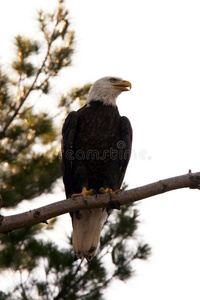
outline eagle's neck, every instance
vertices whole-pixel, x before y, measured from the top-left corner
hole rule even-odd
[[[95,99],[91,99],[91,100],[86,102],[86,106],[88,107],[92,105],[97,103],[98,104],[105,106],[110,106],[117,107],[116,102],[115,104],[106,102],[102,101],[104,100]]]
[[[96,101],[100,101],[104,104],[102,105],[111,105],[115,107],[116,107],[116,101],[118,96],[121,92],[122,91],[117,92],[112,90],[108,91],[107,89],[106,92],[102,89],[98,89],[94,91],[92,89],[89,94],[86,104],[88,106],[91,102]]]
[[[85,107],[94,107],[95,109],[101,107],[103,108],[105,106],[109,108],[117,109],[118,111],[117,105],[107,104],[106,104],[101,100],[92,100],[88,103],[86,103]]]

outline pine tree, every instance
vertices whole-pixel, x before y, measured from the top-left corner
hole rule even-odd
[[[52,95],[52,90],[51,86],[60,71],[69,66],[72,60],[74,32],[69,29],[69,18],[64,2],[60,0],[56,9],[51,15],[41,11],[37,12],[40,31],[43,35],[43,40],[36,41],[19,35],[15,38],[16,58],[12,65],[12,76],[1,67],[0,74],[0,158],[1,162],[0,175],[0,194],[3,200],[2,207],[7,208],[15,207],[24,199],[31,201],[38,196],[51,191],[61,176],[60,163],[61,116],[69,111],[71,103],[78,99],[81,105],[87,97],[90,85],[88,84],[80,88],[75,88],[66,94],[65,90],[56,105],[51,104],[53,113],[49,115],[39,107],[45,96],[51,99]],[[132,205],[122,207],[120,211],[112,213],[106,223],[103,230],[100,247],[97,255],[90,263],[77,261],[73,261],[74,256],[72,246],[71,237],[66,238],[66,247],[62,249],[52,241],[45,241],[38,237],[39,232],[46,230],[46,225],[39,225],[17,230],[1,237],[0,252],[0,268],[4,275],[9,271],[15,274],[15,282],[11,282],[9,291],[0,292],[0,299],[49,299],[102,299],[103,291],[115,277],[123,281],[131,278],[133,271],[131,262],[135,259],[146,259],[150,251],[149,246],[136,240],[136,232],[138,225],[138,211],[132,206]],[[57,227],[56,218],[50,222],[54,231]]]

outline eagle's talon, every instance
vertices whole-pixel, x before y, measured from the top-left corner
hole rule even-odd
[[[88,188],[84,187],[83,186],[82,191],[81,193],[74,194],[71,196],[73,200],[74,199],[77,197],[82,196],[84,201],[86,205],[87,206],[88,206],[87,195],[92,195],[97,194],[95,190],[93,189],[88,190],[86,189]]]
[[[122,189],[118,189],[114,191],[112,189],[106,188],[106,189],[102,187],[102,188],[99,189],[99,193],[102,194],[109,193],[110,199],[111,202],[112,200],[112,198],[113,194],[117,194],[122,191]]]
[[[92,189],[93,194],[96,196],[96,199],[98,194],[97,191],[94,189]]]
[[[103,194],[108,193],[113,193],[113,190],[108,188],[104,189],[106,188],[102,187],[99,189],[99,193]]]
[[[104,189],[102,186],[99,190],[99,193],[103,193],[101,192],[105,190]]]

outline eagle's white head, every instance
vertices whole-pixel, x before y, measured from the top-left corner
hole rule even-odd
[[[103,77],[95,82],[92,86],[90,90],[86,104],[87,105],[92,101],[102,101],[104,105],[111,105],[116,106],[116,100],[120,93],[124,91],[129,91],[131,88],[131,84],[130,82],[117,77]]]

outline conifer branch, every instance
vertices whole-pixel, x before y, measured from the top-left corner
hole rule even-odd
[[[8,216],[0,216],[0,233],[5,233],[21,228],[34,225],[42,222],[44,223],[49,219],[63,214],[85,209],[99,208],[103,208],[108,207],[113,208],[120,209],[120,206],[135,202],[141,200],[160,194],[170,191],[183,188],[200,189],[200,172],[192,173],[189,170],[189,174],[178,176],[166,179],[143,186],[132,189],[125,191],[113,194],[111,201],[109,194],[106,194],[94,196],[88,196],[88,205],[86,206],[84,201],[83,201],[82,197],[78,197],[75,199],[70,198],[32,210],[19,214]]]
[[[20,103],[16,109],[11,117],[6,124],[2,132],[2,133],[4,136],[8,128],[15,118],[18,115],[19,111],[24,103],[27,99],[29,95],[34,88],[38,78],[44,67],[46,62],[49,55],[50,47],[49,43],[48,46],[47,51],[41,66],[38,70],[33,81],[31,85],[23,97],[21,97],[20,102]]]
[[[46,53],[40,67],[38,69],[33,80],[31,85],[28,89],[20,99],[19,104],[14,111],[13,115],[9,118],[3,129],[1,133],[1,138],[6,136],[6,132],[8,128],[12,123],[18,114],[21,108],[27,99],[29,95],[33,90],[41,88],[45,81],[47,82],[52,76],[55,76],[50,72],[46,77],[37,88],[36,85],[36,84],[40,75],[43,71],[45,67],[47,61],[50,56],[51,49],[52,43],[53,43],[55,39],[53,39],[54,36],[56,32],[56,28],[58,24],[62,19],[62,17],[60,15],[60,11],[59,8],[56,17],[56,22],[55,22],[53,30],[49,38],[48,35],[45,36],[47,45],[47,48]],[[21,75],[19,79],[19,85],[21,81]],[[69,12],[65,12],[65,17],[68,13]],[[62,1],[59,2],[62,3]]]

